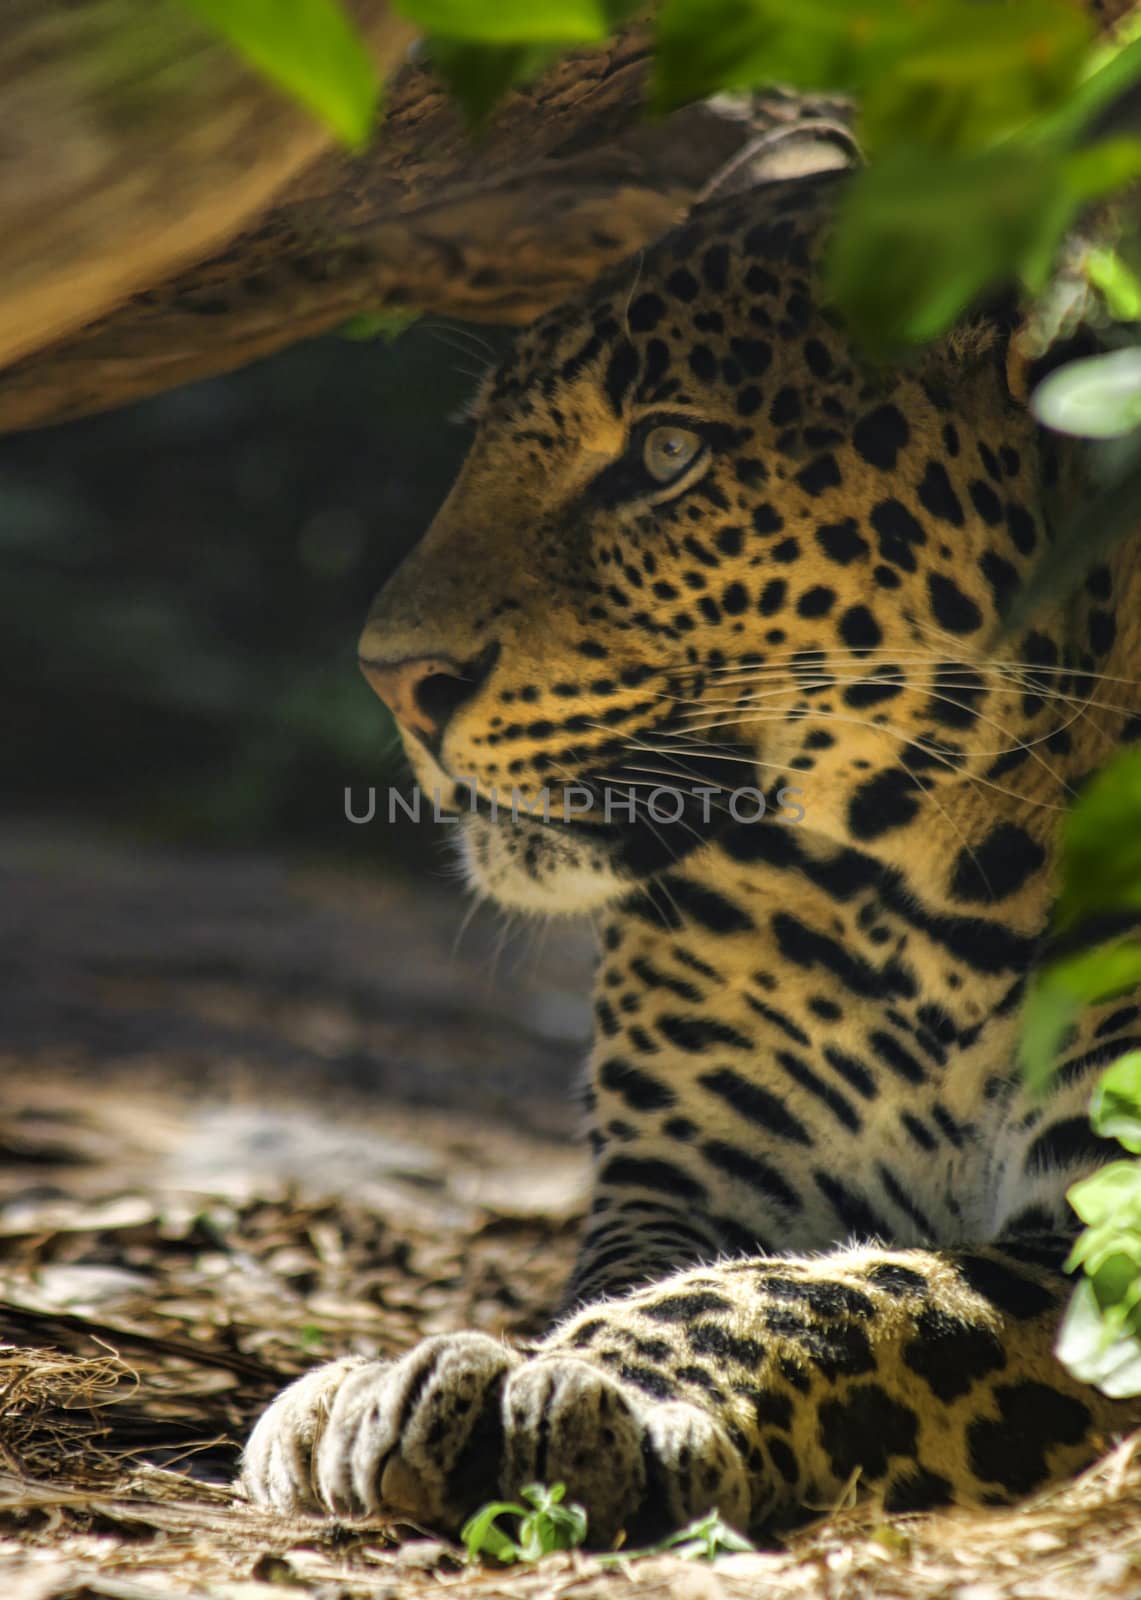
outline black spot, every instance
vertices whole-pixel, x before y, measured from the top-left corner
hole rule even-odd
[[[960,901],[987,903],[1007,898],[1017,892],[1046,862],[1046,853],[1042,846],[1020,827],[1009,822],[994,825],[982,841],[970,849],[964,848],[958,853],[950,880],[950,893]]]
[[[732,337],[730,341],[730,349],[746,373],[753,378],[763,375],[771,363],[772,355],[772,346],[764,340],[752,338]]]
[[[702,1146],[702,1152],[710,1164],[729,1176],[747,1184],[768,1198],[795,1212],[802,1210],[801,1199],[774,1166],[759,1157],[721,1140],[708,1140]]]
[[[759,1390],[747,1384],[739,1383],[734,1386],[734,1392],[743,1396],[751,1402],[757,1423],[762,1426],[766,1425],[788,1430],[792,1423],[792,1404],[787,1395],[777,1392]]]
[[[706,345],[696,345],[689,351],[688,362],[690,367],[695,376],[704,383],[711,383],[717,375],[717,361],[712,351]]]
[[[825,1060],[859,1095],[868,1100],[874,1100],[878,1095],[878,1087],[873,1075],[865,1064],[849,1054],[828,1045],[823,1052]]]
[[[794,386],[785,386],[778,390],[772,401],[769,412],[769,419],[775,426],[783,427],[795,422],[800,418],[802,409],[800,391]]]
[[[795,538],[791,537],[772,547],[770,554],[773,560],[781,563],[790,564],[798,560],[800,556],[800,548],[799,541]]]
[[[992,1393],[1000,1413],[1000,1420],[976,1419],[966,1429],[970,1466],[981,1481],[998,1484],[1011,1495],[1025,1495],[1050,1475],[1045,1452],[1054,1445],[1077,1445],[1083,1440],[1091,1419],[1086,1405],[1042,1383],[1027,1381],[1017,1384],[997,1386]]]
[[[952,1485],[948,1479],[917,1464],[893,1478],[887,1486],[884,1495],[884,1509],[891,1514],[905,1514],[947,1505],[952,1502]]]
[[[754,1042],[727,1023],[712,1017],[693,1015],[678,1015],[666,1013],[657,1019],[657,1030],[669,1041],[688,1053],[699,1054],[715,1046],[724,1046],[744,1050],[751,1050]]]
[[[763,397],[760,389],[755,385],[747,385],[738,392],[736,399],[736,409],[739,415],[744,417],[753,415],[760,407]]]
[[[893,698],[902,692],[904,681],[897,676],[887,676],[888,671],[898,674],[897,668],[877,668],[871,680],[852,684],[844,692],[845,703],[854,708],[865,708]]]
[[[973,480],[968,487],[973,505],[978,513],[988,525],[995,526],[1002,521],[1003,515],[1001,503],[993,488],[984,480]]]
[[[653,392],[669,370],[670,362],[669,347],[662,338],[653,338],[646,344],[645,361],[640,390],[644,394]]]
[[[701,1323],[687,1331],[687,1341],[696,1354],[716,1356],[721,1359],[730,1360],[747,1367],[758,1367],[765,1355],[764,1347],[754,1339],[732,1335],[728,1330],[716,1323]]]
[[[869,553],[869,545],[858,531],[858,525],[855,518],[848,517],[837,523],[819,525],[816,530],[816,539],[824,554],[831,560],[842,566],[850,564],[854,560]]]
[[[980,559],[979,566],[992,592],[996,607],[1000,613],[1004,613],[1012,596],[1019,586],[1020,581],[1017,569],[1010,563],[993,551],[986,551]]]
[[[976,631],[982,624],[982,616],[978,607],[950,578],[938,573],[929,573],[927,581],[932,613],[938,623],[949,631],[958,634],[966,634]]]
[[[961,526],[965,520],[961,504],[952,487],[945,469],[941,463],[932,460],[928,462],[925,474],[917,489],[917,496],[922,506],[933,516],[954,526]]]
[[[1089,615],[1088,629],[1090,648],[1098,655],[1107,655],[1116,640],[1116,625],[1114,615],[1108,611],[1093,609]]]
[[[1017,550],[1024,555],[1032,554],[1037,542],[1037,532],[1033,516],[1023,507],[1014,503],[1008,503],[1006,507],[1006,517],[1008,529],[1012,540]]]
[[[652,1368],[630,1363],[623,1363],[618,1370],[621,1377],[657,1400],[666,1401],[677,1399],[677,1390],[662,1373]]]
[[[674,1164],[662,1160],[629,1156],[614,1156],[604,1165],[599,1174],[599,1183],[625,1187],[640,1187],[674,1196],[679,1199],[695,1203],[705,1203],[706,1193],[704,1186]]]
[[[752,518],[754,529],[758,534],[767,535],[781,531],[784,526],[784,520],[770,503],[765,502],[754,508]]]
[[[1103,565],[1099,565],[1091,569],[1086,578],[1085,585],[1087,592],[1094,598],[1102,600],[1108,600],[1112,592],[1112,578],[1109,569]]]
[[[909,442],[910,432],[904,417],[895,405],[888,403],[880,406],[860,419],[853,430],[852,441],[859,454],[874,467],[885,471],[895,468],[897,455]]]
[[[817,1315],[823,1318],[850,1317],[869,1319],[875,1315],[875,1304],[862,1292],[846,1284],[832,1280],[798,1279],[765,1272],[758,1280],[758,1287],[762,1293],[781,1299],[792,1300],[804,1303]]]
[[[605,391],[615,414],[620,415],[627,392],[636,379],[639,371],[639,358],[634,346],[627,340],[622,340],[614,349],[607,367],[605,379]]]
[[[807,926],[789,913],[779,912],[772,916],[772,927],[783,956],[796,964],[808,968],[820,964],[852,991],[861,995],[881,997],[891,987],[884,973],[848,950],[842,943]]]
[[[832,453],[824,453],[799,471],[795,476],[795,480],[805,492],[814,497],[819,495],[829,488],[839,485],[842,480],[839,468]]]
[[[661,881],[672,907],[711,933],[726,934],[750,931],[754,926],[753,919],[743,908],[715,891],[674,875],[666,875]]]
[[[868,1281],[894,1298],[901,1298],[911,1295],[925,1296],[927,1292],[927,1283],[922,1274],[904,1266],[890,1262],[876,1264],[868,1269],[865,1275]]]
[[[831,610],[836,598],[835,591],[824,586],[817,585],[805,592],[800,598],[797,605],[798,614],[805,618],[814,618],[826,615]]]
[[[665,303],[658,294],[651,292],[640,294],[630,306],[627,316],[628,327],[633,331],[646,332],[654,329],[666,310]]]
[[[768,1436],[765,1441],[771,1461],[778,1472],[787,1483],[794,1484],[799,1480],[799,1470],[796,1456],[786,1441],[778,1437]]]
[[[1057,1303],[1055,1295],[1037,1283],[992,1257],[962,1255],[956,1262],[957,1271],[974,1291],[999,1310],[1019,1320],[1030,1320],[1053,1310]]]
[[[1117,1148],[1112,1141],[1099,1138],[1093,1131],[1088,1119],[1083,1116],[1060,1120],[1047,1127],[1032,1142],[1026,1156],[1026,1172],[1031,1175],[1076,1164],[1102,1163],[1111,1158]],[[1098,1065],[1103,1064],[1100,1053],[1096,1059]],[[1072,1076],[1073,1063],[1067,1063]]]
[[[803,351],[806,363],[813,375],[819,378],[825,378],[831,371],[833,366],[832,357],[827,349],[819,339],[809,338],[804,342]]]
[[[777,1051],[777,1059],[779,1063],[797,1084],[825,1104],[838,1121],[853,1133],[858,1131],[861,1125],[861,1118],[844,1096],[818,1076],[801,1058],[786,1051]]]
[[[882,632],[871,611],[865,605],[854,605],[844,612],[839,624],[839,633],[845,644],[858,654],[876,648],[882,640]]]
[[[779,1138],[807,1146],[813,1142],[803,1123],[789,1112],[785,1104],[778,1096],[727,1067],[723,1067],[702,1074],[698,1080],[705,1089],[721,1098],[741,1117]]]
[[[1006,1356],[1000,1339],[991,1330],[949,1315],[933,1307],[925,1306],[916,1319],[916,1338],[902,1347],[903,1364],[924,1379],[939,1400],[947,1404],[967,1392],[976,1380],[1006,1366]]]
[[[892,1456],[914,1457],[917,1440],[917,1418],[909,1408],[897,1402],[878,1384],[867,1383],[850,1387],[844,1400],[828,1400],[819,1408],[820,1442],[829,1457],[835,1477],[845,1482],[859,1468],[864,1479],[877,1480],[886,1474]]]
[[[748,594],[741,582],[734,582],[726,587],[721,597],[721,604],[727,614],[732,615],[739,615],[744,612],[748,604]]]
[[[771,616],[778,612],[784,604],[787,592],[787,583],[782,579],[775,579],[770,581],[765,585],[758,602],[758,612],[764,616]]]
[[[780,287],[780,281],[773,273],[766,269],[757,265],[751,265],[745,277],[746,287],[753,293],[767,295],[775,295],[779,293]]]
[[[702,262],[702,275],[707,286],[712,290],[719,293],[725,289],[728,277],[729,249],[726,244],[720,243],[710,247],[705,253]]]
[[[722,528],[718,532],[715,539],[715,544],[722,554],[731,557],[735,557],[741,553],[743,541],[743,530],[739,527],[730,525]]]
[[[917,567],[913,546],[926,543],[925,532],[915,517],[896,498],[888,498],[878,503],[873,509],[869,520],[877,536],[880,554],[883,560],[913,573]]]
[[[700,289],[698,281],[687,269],[681,267],[674,270],[667,279],[665,287],[670,294],[684,302],[690,302],[695,299]]]
[[[848,825],[853,836],[860,840],[874,840],[895,829],[906,826],[913,821],[919,810],[919,800],[913,779],[901,769],[889,767],[864,782],[851,797],[848,808]]]
[[[670,1323],[687,1322],[699,1316],[721,1312],[728,1313],[733,1310],[731,1303],[715,1293],[706,1291],[696,1291],[672,1294],[649,1304],[643,1304],[638,1307],[641,1314],[656,1321]]]
[[[613,1057],[604,1061],[599,1070],[599,1080],[604,1087],[617,1094],[634,1110],[646,1111],[669,1108],[676,1103],[677,1096],[673,1089],[648,1073],[621,1058]]]
[[[869,1036],[869,1042],[878,1058],[903,1080],[913,1084],[923,1083],[926,1075],[920,1062],[891,1034],[882,1030],[875,1030]]]

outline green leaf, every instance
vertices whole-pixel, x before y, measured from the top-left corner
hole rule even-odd
[[[517,1503],[494,1502],[484,1506],[464,1525],[460,1535],[471,1560],[487,1554],[505,1565],[519,1561],[534,1562],[555,1551],[577,1548],[586,1540],[587,1514],[583,1507],[574,1502],[565,1502],[565,1484],[550,1485],[532,1484],[521,1489],[521,1498],[529,1503],[530,1509]],[[495,1525],[500,1516],[514,1516],[518,1521],[518,1531],[514,1538]]]
[[[506,1565],[514,1562],[521,1554],[517,1543],[494,1525],[501,1515],[512,1515],[522,1518],[528,1514],[523,1506],[509,1502],[490,1502],[481,1507],[462,1527],[460,1536],[471,1560],[487,1554]]]
[[[659,111],[721,90],[787,83],[803,90],[835,90],[859,94],[862,104],[862,131],[865,147],[885,149],[898,141],[968,149],[1017,128],[1032,117],[1062,107],[1083,71],[1091,24],[1069,0],[1021,0],[1017,6],[980,5],[964,0],[927,0],[920,6],[897,0],[721,0],[666,0],[658,22],[652,100]]]
[[[428,33],[463,40],[502,45],[595,43],[604,40],[611,31],[606,6],[599,0],[393,0],[393,8]]]
[[[666,0],[657,20],[651,102],[659,112],[722,90],[780,82],[802,89],[855,90],[902,52],[913,25],[901,0],[866,0],[857,6],[845,0],[721,0]]]
[[[362,311],[348,319],[335,330],[340,337],[352,341],[364,342],[379,339],[387,343],[393,342],[417,320],[419,313],[392,308],[371,311]]]
[[[1135,21],[1131,31],[1128,25],[1117,28],[1114,38],[1099,37],[1086,55],[1079,81],[1074,90],[1055,111],[1038,119],[1028,135],[1033,138],[1069,145],[1077,141],[1086,127],[1116,102],[1126,99],[1131,89],[1141,78],[1141,33]]]
[[[719,1555],[752,1551],[757,1547],[722,1519],[719,1513],[711,1512],[670,1535],[655,1545],[636,1549],[625,1549],[612,1555],[597,1558],[600,1563],[623,1565],[629,1561],[670,1552],[685,1559],[715,1560]]]
[[[1091,1121],[1096,1132],[1104,1137],[1115,1138],[1134,1154],[1141,1153],[1141,1051],[1133,1051],[1117,1061],[1101,1078],[1095,1089],[1091,1106]]]
[[[975,148],[1019,128],[1031,118],[1065,104],[1076,83],[1091,34],[1090,21],[1066,0],[1020,0],[1019,5],[930,5],[916,9],[915,31],[903,56],[865,85],[861,128],[867,148],[885,150],[898,141],[923,142],[943,150]]]
[[[1115,250],[1107,249],[1090,249],[1083,260],[1083,273],[1091,285],[1101,294],[1112,317],[1121,321],[1141,321],[1141,280]]]
[[[484,44],[433,35],[428,42],[428,56],[431,65],[461,107],[470,126],[477,127],[484,123],[494,107],[513,86],[538,76],[555,58],[557,52],[549,47],[530,45],[502,45]]]
[[[1087,146],[1068,155],[1063,163],[1063,179],[1075,202],[1083,203],[1101,197],[1127,185],[1141,175],[1141,138],[1120,137]]]
[[[1071,215],[1072,208],[1060,184],[1058,156],[1052,151],[1011,145],[982,152],[945,153],[900,145],[851,181],[840,207],[839,220],[825,264],[825,288],[865,338],[881,347],[931,339],[947,328],[985,290],[1012,279],[1025,264],[1051,260]]]
[[[1088,782],[1066,820],[1063,838],[1063,880],[1055,923],[1060,930],[1072,929],[1088,916],[1141,908],[1141,750],[1132,750],[1120,755]]]
[[[1118,1233],[1124,1227],[1141,1224],[1141,1162],[1122,1160],[1107,1164],[1091,1176],[1072,1185],[1067,1192],[1067,1198],[1074,1211],[1090,1230],[1108,1226]],[[1088,1246],[1084,1244],[1074,1247],[1082,1249],[1081,1261],[1087,1260]]]
[[[1141,943],[1125,942],[1082,952],[1051,965],[1038,975],[1023,1011],[1019,1059],[1030,1090],[1037,1092],[1043,1089],[1055,1067],[1061,1037],[1085,1005],[1127,991],[1141,983]]]
[[[1094,1384],[1110,1398],[1122,1398],[1141,1393],[1141,1340],[1130,1330],[1115,1330],[1107,1325],[1090,1279],[1083,1279],[1076,1287],[1060,1329],[1055,1353],[1071,1373],[1082,1381]]]
[[[1058,368],[1037,385],[1031,396],[1031,410],[1041,423],[1060,432],[1085,438],[1114,438],[1123,436],[1141,424],[1141,345],[1070,362]]]
[[[257,69],[322,120],[351,148],[363,147],[373,129],[380,101],[381,82],[366,45],[337,0],[182,0],[185,5],[240,52]]]

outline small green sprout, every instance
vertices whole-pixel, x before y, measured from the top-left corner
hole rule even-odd
[[[527,1485],[520,1493],[527,1506],[516,1502],[488,1502],[467,1521],[460,1534],[471,1561],[487,1556],[505,1565],[517,1562],[534,1562],[553,1552],[577,1548],[586,1541],[587,1513],[580,1504],[565,1501],[565,1484],[556,1483],[548,1487],[540,1484]],[[690,1560],[716,1560],[720,1555],[753,1551],[756,1547],[722,1519],[717,1512],[710,1512],[654,1545],[599,1556],[601,1562],[615,1564],[668,1553]],[[518,1526],[512,1535],[498,1525],[500,1517],[515,1517]]]
[[[517,1562],[535,1562],[547,1554],[580,1546],[586,1538],[587,1515],[583,1507],[573,1502],[564,1503],[565,1484],[556,1483],[548,1487],[536,1483],[521,1489],[521,1498],[528,1502],[528,1507],[515,1502],[489,1502],[474,1514],[462,1528],[461,1537],[471,1561],[488,1555],[505,1565]],[[514,1537],[497,1526],[499,1517],[516,1517],[518,1525]]]
[[[713,1510],[652,1546],[615,1552],[599,1559],[609,1563],[622,1562],[669,1553],[684,1559],[714,1561],[722,1555],[755,1551],[755,1545],[722,1519],[719,1513]]]

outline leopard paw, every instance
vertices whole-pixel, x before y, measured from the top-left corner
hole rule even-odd
[[[661,1533],[713,1508],[742,1529],[749,1522],[750,1490],[740,1455],[721,1426],[701,1409],[683,1402],[656,1402],[604,1369],[580,1357],[553,1353],[526,1360],[482,1334],[433,1337],[396,1363],[341,1361],[307,1375],[281,1394],[255,1427],[244,1456],[243,1479],[251,1499],[286,1510],[322,1510],[346,1521],[392,1512],[452,1534],[480,1504],[498,1495],[515,1496],[528,1482],[564,1482],[568,1497],[586,1506],[591,1545],[608,1546],[622,1529],[633,1537]]]
[[[502,1391],[506,1375],[522,1359],[486,1335],[472,1333],[431,1337],[398,1362],[343,1360],[316,1369],[283,1391],[257,1423],[243,1457],[242,1482],[252,1501],[287,1511],[318,1510],[351,1521],[393,1512],[450,1531],[495,1489],[502,1450]]]

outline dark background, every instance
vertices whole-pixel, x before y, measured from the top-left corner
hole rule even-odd
[[[429,523],[463,456],[471,430],[455,417],[507,335],[424,320],[390,342],[333,336],[306,343],[231,375],[187,387],[104,416],[0,440],[0,664],[9,708],[2,806],[9,816],[97,826],[153,843],[278,849],[419,867],[437,846],[425,829],[354,829],[343,817],[343,788],[398,780],[403,768],[391,723],[354,665],[356,638],[375,590]]]

